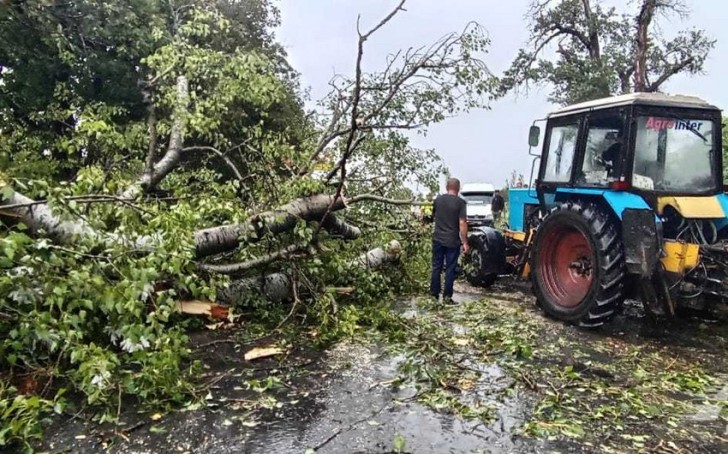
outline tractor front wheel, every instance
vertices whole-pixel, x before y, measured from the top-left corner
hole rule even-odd
[[[548,214],[537,229],[531,256],[531,276],[538,303],[546,313],[558,319],[589,327],[600,326],[611,319],[617,308],[624,301],[623,280],[625,273],[623,248],[618,231],[611,219],[595,205],[569,202],[557,206]]]

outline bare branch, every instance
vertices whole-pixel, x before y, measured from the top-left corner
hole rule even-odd
[[[662,84],[663,84],[671,77],[679,73],[694,63],[695,59],[691,56],[682,61],[667,68],[658,78],[655,82],[649,84],[649,80],[645,76],[645,91],[651,92],[655,92],[659,90]]]
[[[562,24],[555,24],[552,26],[552,30],[558,32],[559,36],[564,34],[572,36],[578,39],[585,47],[587,49],[591,50],[591,44],[589,39],[583,33],[576,29]]]
[[[340,171],[353,151],[356,150],[361,143],[367,137],[363,134],[359,134],[356,140],[350,145],[351,149],[351,153],[350,152],[348,157],[346,153],[329,172],[324,179],[329,183]],[[342,178],[339,182],[340,183],[344,181]]]
[[[393,10],[373,28],[369,31],[363,35],[360,34],[360,42],[366,41],[370,36],[382,27],[392,19],[400,10],[404,10],[403,6],[406,2],[406,0],[401,0],[397,7]]]
[[[345,145],[343,155],[337,167],[340,171],[340,179],[333,200],[322,217],[319,226],[316,231],[316,235],[325,223],[327,215],[331,212],[334,205],[340,198],[345,184],[346,176],[346,163],[358,146],[364,139],[364,135],[358,134],[358,129],[362,122],[359,116],[359,104],[361,100],[362,82],[362,61],[364,50],[364,44],[369,37],[386,24],[401,10],[402,10],[406,0],[401,0],[399,4],[381,21],[365,34],[360,34],[357,21],[357,30],[359,33],[357,56],[355,70],[355,80],[352,95],[350,121],[350,130],[347,136]],[[327,181],[334,177],[327,176]]]

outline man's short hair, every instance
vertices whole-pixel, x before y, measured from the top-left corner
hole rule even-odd
[[[460,188],[460,183],[459,179],[455,178],[448,178],[446,184],[446,189],[449,190],[459,190]]]

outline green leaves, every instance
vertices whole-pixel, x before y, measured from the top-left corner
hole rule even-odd
[[[601,0],[562,0],[532,8],[529,12],[531,33],[527,46],[520,50],[500,82],[499,96],[532,83],[550,87],[550,101],[563,105],[633,91],[635,61],[638,57],[635,42],[640,2],[627,15],[614,8],[606,6]],[[680,31],[675,38],[667,40],[662,37],[656,23],[648,29],[648,41],[646,65],[647,80],[653,83],[645,91],[656,91],[664,89],[663,84],[678,73],[697,75],[702,71],[705,60],[714,47],[715,41],[707,36],[703,30]],[[685,15],[685,11],[671,2],[665,2],[658,6],[659,12],[667,16],[671,14]]]
[[[112,213],[118,230],[130,236],[147,234],[159,226],[166,226],[167,236],[153,252],[140,253],[130,245],[116,243],[109,249],[100,248],[96,241],[81,241],[67,247],[59,246],[47,239],[31,239],[24,230],[5,230],[0,235],[0,322],[0,354],[0,367],[12,377],[24,371],[56,377],[84,397],[89,404],[112,408],[117,405],[120,393],[135,395],[150,405],[173,401],[181,401],[191,395],[194,368],[185,363],[188,353],[185,333],[168,325],[180,294],[207,299],[214,293],[211,285],[194,273],[192,246],[189,229],[195,218],[194,211],[181,207],[170,211],[165,205],[152,203],[144,209],[155,219],[151,226],[140,220],[135,209],[110,206],[62,203],[54,208],[60,213],[84,213],[93,221]],[[94,168],[88,168],[79,174],[74,184],[52,190],[61,198],[80,190],[105,190],[104,175]],[[37,421],[31,421],[26,434],[14,426],[2,427],[21,438],[33,436]],[[16,391],[8,388],[0,405],[11,405]],[[11,411],[37,418],[41,414],[13,407]],[[54,402],[53,396],[33,396],[44,402]],[[63,406],[56,403],[45,406],[62,412]],[[17,418],[9,413],[8,422]]]
[[[0,447],[9,445],[14,442],[26,443],[30,440],[42,438],[42,431],[40,423],[42,418],[53,411],[62,411],[65,406],[63,399],[63,390],[59,391],[55,400],[49,400],[43,399],[38,396],[26,396],[17,394],[17,389],[13,387],[3,379],[0,383]]]
[[[188,400],[195,385],[196,363],[190,362],[186,336],[175,306],[180,299],[212,299],[226,279],[197,272],[193,233],[200,228],[240,222],[290,200],[333,190],[317,175],[307,173],[322,131],[315,115],[305,117],[296,79],[269,28],[277,23],[277,11],[265,0],[205,2],[194,0],[182,6],[147,0],[123,2],[71,2],[49,9],[32,2],[14,6],[0,24],[0,38],[3,71],[0,75],[0,167],[3,192],[13,187],[33,197],[46,200],[54,216],[100,233],[84,236],[85,229],[73,230],[63,244],[36,228],[32,232],[10,219],[0,231],[0,366],[12,380],[27,373],[62,384],[105,412],[103,419],[113,419],[120,400],[133,395],[148,406]],[[279,235],[264,234],[259,242],[233,252],[224,258],[250,260],[295,242],[319,248],[316,258],[293,256],[249,273],[284,271],[297,280],[303,317],[285,307],[272,307],[254,291],[243,296],[252,332],[286,321],[294,325],[301,320],[316,333],[314,342],[323,345],[373,329],[389,328],[392,338],[404,335],[391,311],[392,295],[421,289],[429,260],[429,234],[406,209],[360,204],[336,216],[367,227],[365,237],[347,244],[319,230],[315,222],[299,222],[293,230]],[[411,199],[413,185],[435,187],[443,164],[434,150],[414,148],[404,130],[421,128],[468,109],[486,106],[492,78],[480,59],[489,43],[480,27],[471,27],[463,35],[452,35],[429,50],[411,53],[392,67],[393,73],[367,73],[365,83],[386,87],[366,91],[360,109],[368,118],[366,137],[350,168],[346,195],[373,192],[384,197]],[[118,197],[144,172],[150,150],[157,164],[174,137],[184,136],[179,164],[164,180],[133,201]],[[21,398],[17,389],[7,386],[0,403],[13,408],[10,420],[32,419],[27,427],[35,431],[37,420],[50,410],[64,412],[51,386],[37,390],[37,400]],[[404,244],[405,263],[376,272],[352,266],[350,261],[371,248],[397,238]],[[32,437],[14,422],[11,429],[2,426],[4,440]],[[177,96],[177,81],[182,75],[189,85],[189,96]],[[184,135],[171,132],[183,124]],[[343,140],[331,145],[338,152]],[[137,239],[150,239],[141,248]],[[275,383],[258,383],[263,389]]]
[[[406,442],[405,438],[401,434],[397,434],[394,438],[393,443],[393,452],[397,453],[401,453],[405,452]]]

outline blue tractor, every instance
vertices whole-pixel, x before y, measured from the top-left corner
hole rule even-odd
[[[492,285],[498,275],[511,274],[530,279],[539,305],[550,316],[586,327],[596,327],[608,322],[627,298],[641,300],[649,313],[674,315],[681,307],[721,311],[728,296],[728,196],[723,192],[721,110],[698,98],[650,93],[638,93],[585,102],[559,109],[531,126],[528,142],[532,149],[542,143],[541,152],[532,154],[539,171],[532,187],[508,189],[508,228],[501,231],[487,226],[471,230],[469,237],[472,252],[465,259],[465,275],[473,285]],[[545,121],[544,134],[536,124]]]

